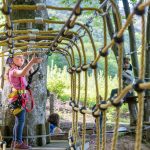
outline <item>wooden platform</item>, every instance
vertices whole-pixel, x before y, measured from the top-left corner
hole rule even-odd
[[[41,147],[32,147],[32,149],[30,150],[68,150],[69,147],[68,142],[67,140],[52,140],[51,143]],[[10,150],[10,148],[5,149],[8,150]]]

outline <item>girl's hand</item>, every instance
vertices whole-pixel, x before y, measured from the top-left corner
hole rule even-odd
[[[31,60],[32,63],[41,63],[43,59],[44,58],[37,57],[33,57]]]

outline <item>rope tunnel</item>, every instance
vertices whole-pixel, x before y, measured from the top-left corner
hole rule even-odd
[[[15,4],[8,5],[8,0],[3,0],[3,7],[0,9],[5,17],[5,24],[0,24],[0,28],[5,28],[4,32],[0,32],[1,37],[0,40],[0,46],[8,47],[8,49],[0,52],[0,57],[8,56],[18,49],[22,49],[22,55],[41,54],[51,55],[51,53],[58,53],[65,57],[68,64],[68,72],[70,75],[71,84],[70,97],[70,105],[72,108],[72,128],[69,133],[69,144],[71,149],[75,149],[78,138],[78,115],[80,112],[83,116],[82,133],[82,150],[85,150],[86,134],[86,124],[87,114],[92,115],[96,121],[96,149],[106,149],[106,122],[107,110],[110,107],[116,107],[116,114],[115,125],[111,149],[115,150],[117,145],[119,123],[120,109],[122,105],[122,98],[132,89],[137,92],[139,107],[136,133],[135,150],[141,150],[141,145],[142,129],[144,97],[144,90],[150,89],[150,82],[144,82],[145,54],[145,17],[144,19],[145,8],[150,5],[150,1],[149,1],[136,5],[132,13],[128,17],[124,25],[122,27],[120,16],[116,4],[113,0],[109,1],[110,5],[115,13],[117,33],[114,36],[109,43],[107,36],[108,32],[106,20],[106,16],[109,10],[104,9],[108,2],[108,0],[106,0],[100,5],[99,9],[87,7],[81,8],[82,0],[78,0],[74,8],[66,7],[59,7],[49,6],[42,3],[38,3],[35,5],[13,5]],[[131,22],[135,15],[141,16],[141,42],[142,46],[141,50],[140,73],[137,82],[122,89],[122,74],[123,52],[123,34]],[[23,10],[37,11],[38,10],[44,10],[46,9],[65,11],[69,11],[71,12],[66,21],[56,21],[35,17],[35,19],[24,19],[12,20],[10,16],[12,11]],[[108,71],[109,49],[116,44],[118,48],[118,92],[117,96],[110,100],[108,98]],[[95,13],[103,22],[103,42],[103,46],[97,51],[93,37],[89,27],[90,23],[95,16],[85,24],[80,23],[77,19],[85,11],[95,12]],[[88,70],[93,69],[95,83],[94,84],[96,91],[95,104],[96,106],[94,110],[89,109],[87,106]],[[14,27],[18,24],[26,24],[41,24],[46,26],[51,24],[58,25],[62,25],[61,30],[42,30],[36,29],[18,30]],[[101,59],[104,59],[105,64],[105,68],[104,72],[105,76],[105,92],[103,101],[100,98],[101,89],[99,89],[97,71],[98,65],[101,65],[97,62]],[[86,34],[90,42],[93,53],[93,60],[88,62],[83,38]],[[79,106],[81,92],[80,94],[81,86],[81,74],[84,73],[84,102],[82,107]],[[102,132],[100,130],[99,113],[103,112]],[[100,143],[100,134],[102,134],[102,143]],[[77,60],[75,57],[75,52],[77,55]],[[72,30],[76,28],[76,31]],[[42,50],[35,50],[40,49]]]

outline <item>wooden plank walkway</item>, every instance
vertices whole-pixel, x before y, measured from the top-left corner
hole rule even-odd
[[[51,143],[41,147],[32,147],[32,149],[30,150],[68,150],[69,146],[68,141],[66,140],[52,140]],[[10,150],[10,148],[5,149],[8,150]]]

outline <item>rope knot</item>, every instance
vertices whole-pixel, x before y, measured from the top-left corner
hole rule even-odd
[[[73,74],[73,72],[71,68],[68,68],[67,71],[69,74]]]
[[[71,97],[70,100],[69,105],[72,107],[76,106],[75,105],[75,103],[72,99]]]
[[[82,14],[82,10],[80,6],[78,7],[77,7],[74,13],[76,16],[80,16]]]
[[[4,15],[11,15],[9,14],[13,11],[12,10],[9,6],[7,6],[7,10],[5,12],[4,5],[1,10]]]
[[[71,68],[71,71],[74,72],[76,71],[76,66],[74,64]]]
[[[120,44],[124,41],[123,35],[119,37],[118,36],[116,32],[113,37],[113,38],[115,42],[115,43]]]
[[[73,108],[74,111],[78,112],[79,105],[77,104],[75,104]]]
[[[142,2],[140,0],[139,4],[138,2],[134,8],[134,13],[139,16],[141,16],[145,14],[145,7],[141,9],[138,7],[140,6]]]
[[[95,104],[92,109],[92,113],[93,117],[97,118],[98,117],[100,116],[100,113],[95,114],[95,111],[96,113],[99,109],[98,106],[97,108]]]
[[[107,101],[105,100],[101,100],[100,103],[99,108],[102,112],[103,111],[107,110],[107,108],[102,108],[101,104],[102,105],[103,104],[107,104]]]
[[[96,69],[98,67],[97,63],[95,64],[92,63],[94,62],[93,60],[90,64],[91,69]]]
[[[116,103],[114,102],[116,97],[115,95],[114,97],[110,99],[111,104],[115,107],[118,108],[122,106],[123,102],[122,99],[120,102]]]
[[[102,52],[103,48],[100,48],[99,51],[100,56],[105,57],[109,55],[109,51],[103,52],[103,50]]]
[[[86,109],[86,107],[84,106],[80,108],[80,112],[81,114],[85,114],[85,112],[84,112]]]
[[[61,43],[62,41],[62,37],[61,35],[57,41],[57,43]]]
[[[83,64],[81,67],[82,71],[87,71],[88,67],[87,64]]]
[[[80,73],[81,71],[81,67],[77,67],[79,68],[76,68],[76,73]]]
[[[141,89],[140,86],[141,83],[145,83],[143,82],[145,81],[140,79],[136,81],[137,82],[133,84],[133,88],[137,93],[141,93],[144,92],[144,89]]]

